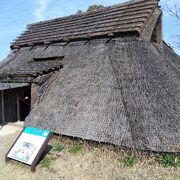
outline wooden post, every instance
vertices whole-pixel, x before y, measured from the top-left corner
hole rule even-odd
[[[33,83],[31,85],[31,109],[33,109],[33,107],[36,103],[38,99],[37,91],[38,87],[37,84]]]
[[[20,101],[18,95],[17,96],[17,121],[20,121]]]
[[[1,99],[2,103],[1,101],[2,105],[2,122],[4,125],[6,120],[5,117],[5,109],[4,96],[4,91],[1,91]]]

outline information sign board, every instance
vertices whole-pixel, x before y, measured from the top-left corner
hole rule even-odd
[[[43,152],[49,140],[52,133],[48,130],[43,130],[35,128],[29,127],[25,127],[13,145],[8,152],[6,156],[6,159],[12,159],[26,164],[32,166],[32,171],[35,167],[35,166]]]

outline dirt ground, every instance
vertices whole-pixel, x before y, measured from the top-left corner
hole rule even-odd
[[[20,131],[16,131],[15,133],[12,133],[5,136],[0,136],[0,180],[7,180],[11,179],[16,180],[55,180],[59,180],[63,179],[68,180],[121,180],[174,180],[180,180],[180,168],[166,168],[161,166],[155,162],[153,158],[143,158],[133,165],[133,167],[125,167],[121,160],[124,152],[120,152],[109,145],[101,145],[84,143],[81,148],[81,150],[75,153],[69,151],[70,147],[77,143],[77,140],[73,140],[69,138],[59,137],[57,141],[57,136],[51,140],[50,145],[53,146],[58,143],[58,144],[63,145],[63,148],[57,152],[52,149],[50,151],[41,161],[37,167],[35,173],[32,173],[28,167],[12,161],[6,164],[4,160],[5,154],[12,143],[18,135]]]

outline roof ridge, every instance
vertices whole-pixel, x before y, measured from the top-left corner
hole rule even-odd
[[[119,36],[123,34],[123,36],[127,33],[126,35],[134,35],[139,37],[144,27],[148,21],[151,17],[155,9],[158,9],[158,5],[157,0],[133,0],[116,5],[109,6],[96,11],[85,13],[78,15],[73,15],[40,22],[28,25],[25,31],[13,41],[11,45],[11,50],[19,47],[26,46],[41,44],[47,41],[51,43],[59,41],[70,41],[84,39],[91,39],[97,37]],[[137,19],[135,21],[135,14]]]
[[[32,26],[36,26],[36,25],[50,22],[57,21],[61,19],[65,19],[71,17],[77,17],[84,16],[89,14],[93,14],[99,12],[110,9],[113,8],[111,9],[118,7],[124,7],[126,6],[135,4],[145,2],[157,2],[157,0],[132,0],[124,2],[117,4],[108,6],[98,9],[94,11],[88,12],[84,12],[80,14],[74,14],[60,17],[56,18],[54,18],[50,19],[37,22],[28,24],[27,27]]]

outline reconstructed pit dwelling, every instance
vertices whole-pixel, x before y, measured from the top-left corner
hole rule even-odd
[[[46,21],[28,25],[27,30],[20,35],[11,45],[12,51],[0,66],[1,111],[2,109],[1,117],[2,121],[23,119],[26,115],[25,125],[51,130],[56,133],[74,137],[79,137],[84,139],[110,143],[130,148],[163,152],[180,152],[180,78],[180,58],[162,39],[162,13],[156,0],[135,0],[113,6],[104,8],[94,11]],[[24,107],[25,104],[29,104],[29,107]],[[9,96],[17,98],[8,98]],[[11,108],[13,113],[9,112]]]

